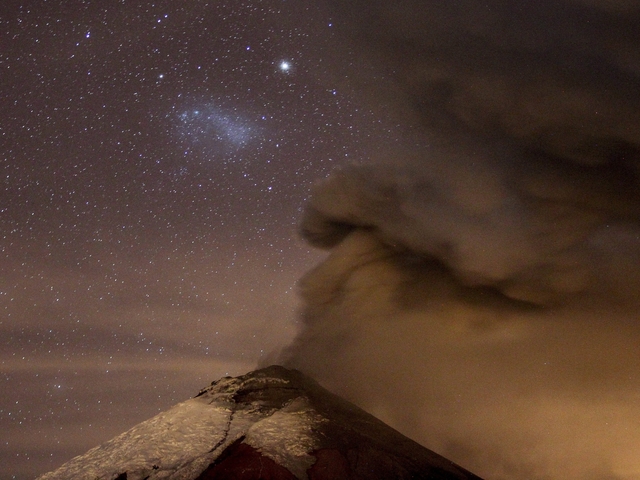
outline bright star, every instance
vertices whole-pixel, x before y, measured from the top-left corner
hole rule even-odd
[[[291,67],[291,65],[290,63],[286,61],[282,61],[279,66],[280,70],[284,72],[286,72],[290,71]]]

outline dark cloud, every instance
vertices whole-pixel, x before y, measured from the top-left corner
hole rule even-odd
[[[283,355],[284,362],[308,372],[413,437],[485,477],[494,479],[601,478],[632,479],[640,474],[636,450],[640,437],[637,400],[640,291],[640,50],[640,10],[629,2],[443,2],[403,1],[392,5],[384,2],[341,2],[336,8],[347,21],[342,30],[365,59],[376,67],[383,82],[355,76],[369,100],[385,108],[415,148],[381,150],[378,159],[338,170],[314,189],[301,224],[302,234],[312,245],[331,250],[327,259],[301,281],[303,327],[296,341]]]

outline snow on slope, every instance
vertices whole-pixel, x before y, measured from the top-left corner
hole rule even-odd
[[[158,479],[187,480],[195,478],[220,455],[225,448],[242,436],[246,436],[244,441],[287,468],[298,476],[303,475],[316,459],[305,453],[314,449],[314,439],[303,432],[310,432],[315,424],[323,421],[322,417],[308,410],[305,399],[298,397],[278,411],[255,402],[240,409],[233,399],[240,389],[266,382],[288,384],[287,380],[276,378],[251,378],[244,380],[240,377],[221,379],[196,397],[181,403],[134,427],[130,430],[93,449],[71,460],[55,471],[40,476],[38,480],[67,480],[71,479],[114,480],[125,472],[127,480]]]
[[[203,390],[194,398],[179,404],[65,464],[55,471],[41,476],[38,480],[172,480],[244,479],[301,480],[372,479],[479,480],[476,476],[406,437],[354,405],[334,395],[300,372],[277,366],[272,366],[235,378],[224,377]]]

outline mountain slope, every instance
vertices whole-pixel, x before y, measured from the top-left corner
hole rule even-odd
[[[175,480],[236,479],[292,480],[299,479],[403,479],[470,480],[479,478],[409,439],[354,405],[330,393],[314,381],[297,371],[277,366],[272,366],[235,378],[226,377],[212,383],[194,398],[179,404],[80,456],[71,460],[56,470],[41,476],[39,480],[67,480],[71,479],[114,480],[170,479]]]

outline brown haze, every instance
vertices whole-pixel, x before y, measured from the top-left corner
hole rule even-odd
[[[282,362],[303,370],[418,441],[487,479],[640,479],[640,49],[640,9],[635,2],[595,1],[359,1],[334,3],[343,18],[352,18],[341,28],[365,63],[377,66],[380,78],[352,76],[371,103],[383,105],[416,147],[386,154],[377,160],[338,170],[314,189],[302,223],[302,234],[312,245],[330,250],[328,258],[301,281],[303,327],[294,344],[283,353]]]

